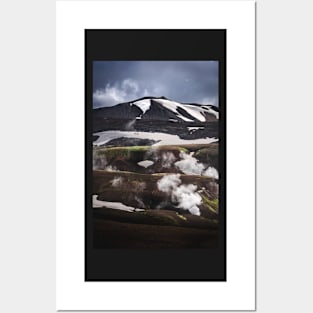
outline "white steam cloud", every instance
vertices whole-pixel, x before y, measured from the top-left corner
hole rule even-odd
[[[133,120],[132,120],[127,123],[126,122],[125,129],[125,130],[130,131],[136,129],[134,128],[136,121],[136,119],[135,119]]]
[[[192,184],[181,184],[180,174],[169,174],[160,179],[157,183],[157,186],[159,190],[166,193],[170,196],[173,203],[177,203],[177,207],[188,211],[194,215],[200,215],[200,210],[198,206],[202,203],[202,198],[197,192],[197,186]]]
[[[159,156],[159,148],[157,146],[153,147],[153,146],[146,152],[145,159],[150,159],[154,161],[155,162],[157,162],[158,161],[160,157]]]
[[[93,155],[93,170],[104,170],[107,165],[107,161],[105,156],[103,155],[98,155],[94,150]]]
[[[171,167],[173,163],[176,159],[175,155],[171,152],[166,152],[162,154],[162,167],[166,168],[170,168]]]
[[[182,160],[175,162],[175,166],[179,168],[184,174],[191,175],[201,175],[205,167],[202,163],[199,163],[197,159],[193,157],[193,153],[187,154],[185,152],[181,152],[180,155],[180,156]]]
[[[105,169],[106,171],[111,172],[119,172],[119,171],[115,166],[109,165],[110,166],[106,166]]]
[[[205,165],[204,164],[199,162],[194,156],[193,158],[193,153],[187,154],[184,152],[180,152],[180,156],[182,160],[175,162],[175,166],[179,168],[184,174],[191,175],[200,175],[216,179],[219,179],[219,174],[216,168],[210,166],[205,169]]]
[[[178,187],[179,188],[173,190],[172,196],[178,203],[178,207],[185,210],[188,210],[191,214],[200,216],[200,210],[198,206],[202,203],[202,199],[200,195],[196,192],[197,190],[197,186],[192,184],[187,184],[189,185],[182,185]]]
[[[205,176],[216,179],[219,179],[219,174],[217,170],[213,167],[209,167],[203,172],[203,176]]]
[[[123,183],[123,177],[114,177],[111,181],[112,186],[115,187],[120,187]]]
[[[138,204],[140,208],[145,208],[145,205],[143,201],[140,197],[136,196],[134,198],[135,200]]]
[[[179,184],[181,184],[180,174],[169,174],[158,180],[157,185],[158,189],[163,192],[168,193],[172,193],[173,190],[177,188]]]

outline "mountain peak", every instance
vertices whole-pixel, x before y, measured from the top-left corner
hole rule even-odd
[[[151,100],[158,99],[171,100],[164,96],[156,97],[158,96],[143,96],[145,97],[141,97],[137,99],[130,101],[128,102],[131,103],[132,103],[143,100]]]
[[[152,120],[184,122],[190,123],[191,122],[203,122],[216,121],[219,117],[219,113],[217,108],[209,105],[204,105],[193,103],[183,103],[168,99],[164,96],[159,97],[151,96],[145,96],[129,102],[120,103],[114,106],[97,109],[97,115],[99,118],[132,119]]]

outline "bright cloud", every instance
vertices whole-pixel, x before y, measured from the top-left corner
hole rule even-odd
[[[104,88],[98,89],[94,91],[93,96],[93,108],[101,107],[112,106],[122,102],[125,102],[139,98],[143,94],[149,94],[148,90],[146,89],[142,91],[137,81],[129,78],[127,78],[120,83],[116,82],[116,83],[112,85],[109,83],[106,84]]]

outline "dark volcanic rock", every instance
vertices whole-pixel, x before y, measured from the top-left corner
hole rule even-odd
[[[105,145],[108,146],[114,146],[118,147],[129,146],[149,146],[154,144],[158,142],[158,141],[147,139],[132,138],[128,138],[122,137],[124,138],[117,138],[110,141]]]
[[[127,102],[128,103],[122,103],[115,106],[102,108],[95,109],[93,110],[93,114],[94,118],[99,119],[99,118],[106,119],[114,118],[123,119],[134,119],[142,113],[142,111],[137,106],[133,105],[131,105]]]
[[[194,117],[193,117],[187,112],[181,108],[178,107],[177,110],[177,112],[186,118],[188,118],[188,119],[193,121],[194,119]]]

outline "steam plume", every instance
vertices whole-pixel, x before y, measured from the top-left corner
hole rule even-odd
[[[93,153],[93,170],[101,170],[105,169],[106,165],[107,165],[107,161],[104,155],[99,155],[95,150]]]
[[[123,181],[123,177],[114,177],[111,181],[112,186],[115,187],[120,187],[122,185]]]
[[[125,125],[125,130],[130,131],[135,130],[134,126],[136,122],[136,119],[135,119],[133,120],[132,120]]]
[[[205,176],[216,179],[219,179],[219,174],[217,170],[213,167],[209,167],[203,172],[203,176]]]
[[[193,153],[189,154],[184,153],[186,152],[182,152],[181,151],[180,156],[182,159],[182,160],[175,162],[175,166],[179,168],[184,174],[193,175],[201,175],[205,167],[202,163],[199,163],[197,159],[193,157]]]
[[[163,177],[157,182],[157,186],[160,191],[167,193],[170,197],[172,202],[177,204],[177,208],[181,208],[181,209],[189,211],[192,215],[200,215],[200,210],[198,206],[202,203],[202,198],[197,192],[197,186],[192,184],[181,184],[180,174],[170,174]]]
[[[171,167],[173,163],[176,159],[175,155],[171,152],[166,152],[162,154],[162,167],[166,168],[170,168]]]

